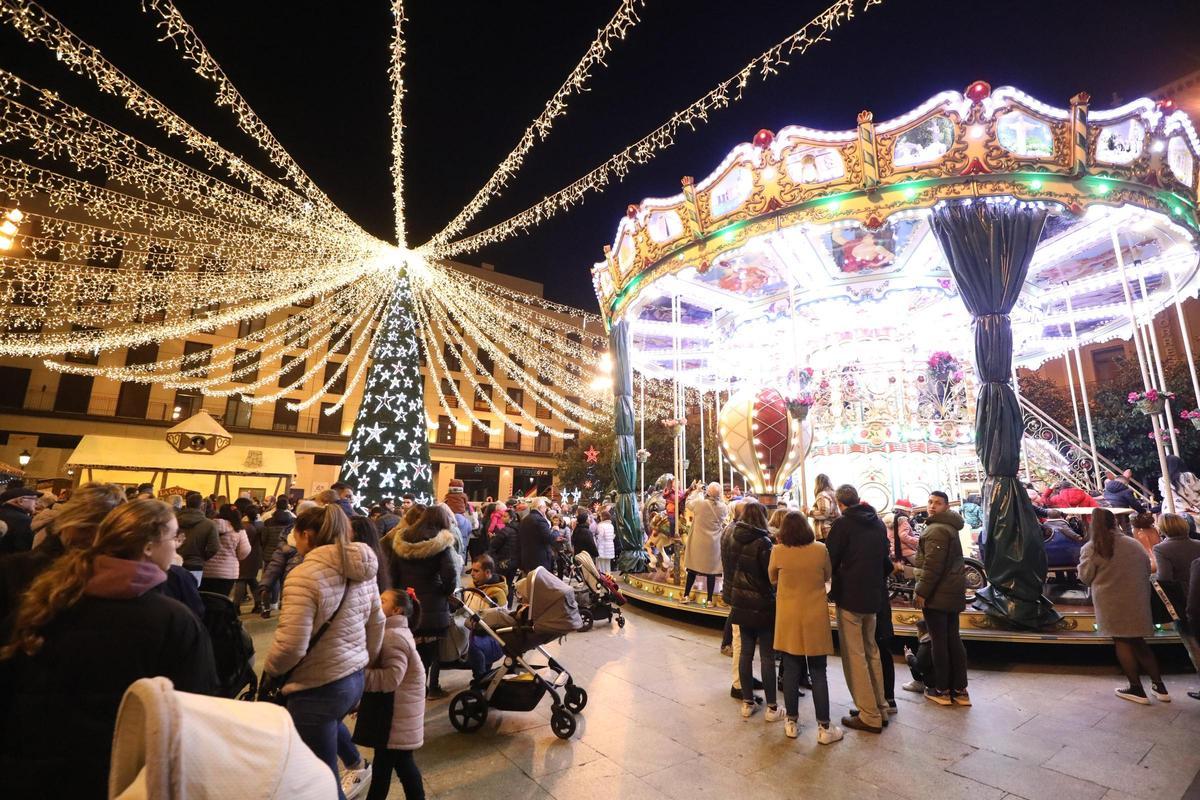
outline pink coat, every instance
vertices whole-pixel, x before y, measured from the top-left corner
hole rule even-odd
[[[231,524],[226,520],[218,518],[213,520],[220,538],[220,545],[217,553],[204,562],[203,577],[218,579],[238,579],[240,570],[240,561],[250,555],[251,547],[246,532],[242,530],[234,531]]]
[[[403,614],[395,614],[386,619],[383,642],[378,659],[365,672],[365,691],[393,693],[393,711],[387,749],[416,750],[423,745],[425,705],[425,675],[407,619]]]

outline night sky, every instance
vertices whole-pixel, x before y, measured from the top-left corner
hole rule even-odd
[[[790,123],[839,130],[854,127],[856,112],[869,107],[878,121],[903,113],[942,89],[961,89],[974,79],[1016,86],[1062,108],[1074,92],[1089,91],[1095,108],[1108,107],[1114,95],[1127,100],[1200,68],[1200,4],[1194,0],[989,2],[890,0],[855,19],[768,82],[754,84],[743,101],[717,114],[704,126],[603,194],[516,240],[461,258],[546,283],[547,297],[595,309],[589,273],[629,202],[678,193],[681,175],[706,176],[731,148],[763,127],[776,130]],[[481,186],[616,9],[616,0],[558,2],[409,0],[405,105],[409,236],[414,245],[436,232]],[[288,150],[330,196],[368,231],[392,240],[388,58],[390,11],[386,1],[322,2],[180,0],[179,6],[234,82]],[[639,11],[642,20],[593,75],[590,92],[574,98],[547,141],[535,147],[517,181],[470,226],[470,233],[510,216],[572,181],[657,125],[812,17],[826,2],[650,0]],[[96,3],[48,1],[43,6],[200,129],[247,157],[254,147],[210,101],[211,92],[156,35],[152,21],[135,0]],[[0,32],[0,66],[61,92],[64,98],[152,141],[155,136],[5,27]]]

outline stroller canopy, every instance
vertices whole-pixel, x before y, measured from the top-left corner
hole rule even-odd
[[[529,608],[529,621],[536,633],[558,636],[576,631],[583,627],[574,591],[569,585],[541,567],[537,568],[516,582],[515,587],[519,597]]]
[[[119,710],[113,744],[108,796],[117,800],[216,800],[220,798],[310,800],[327,800],[338,792],[333,774],[300,739],[286,708],[269,703],[236,701],[175,691],[170,679],[160,677],[138,679],[126,692]]]
[[[582,577],[589,590],[598,594],[602,592],[601,581],[601,574],[590,554],[581,550],[575,556],[575,561],[579,566]]]

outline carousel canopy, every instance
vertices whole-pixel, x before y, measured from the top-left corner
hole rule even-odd
[[[1032,367],[1080,343],[1130,336],[1130,312],[1143,319],[1198,289],[1196,193],[1200,140],[1187,116],[1146,98],[1107,111],[1090,111],[1086,94],[1074,97],[1068,109],[1054,108],[1008,86],[996,90],[978,81],[962,92],[943,92],[902,117],[877,124],[863,111],[857,128],[833,133],[792,126],[737,146],[714,172],[699,182],[684,177],[682,194],[632,205],[592,276],[606,322],[630,322],[633,366],[651,377],[672,377],[702,389],[723,389],[741,380],[763,383],[778,380],[797,363],[828,369],[859,360],[903,366],[923,362],[936,350],[965,355],[972,345],[970,321],[928,220],[932,208],[946,202],[1029,203],[1045,206],[1050,214],[1013,316],[1015,362]]]

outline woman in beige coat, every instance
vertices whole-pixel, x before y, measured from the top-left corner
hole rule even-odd
[[[768,568],[769,579],[776,585],[775,651],[782,655],[782,676],[786,716],[785,735],[795,739],[799,732],[798,716],[799,682],[803,663],[806,659],[811,678],[814,709],[818,725],[818,743],[831,744],[844,736],[840,727],[830,725],[829,697],[826,670],[826,657],[834,652],[826,598],[826,584],[831,578],[831,564],[825,544],[815,541],[814,533],[803,514],[790,511],[784,519],[779,532],[779,545],[772,550]]]

